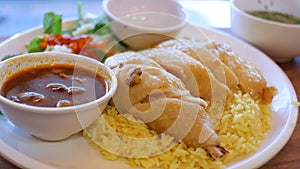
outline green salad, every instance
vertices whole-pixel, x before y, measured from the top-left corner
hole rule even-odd
[[[104,16],[97,17],[93,18],[83,18],[82,13],[82,5],[79,1],[78,5],[78,12],[77,27],[72,29],[66,30],[62,30],[62,15],[59,15],[52,12],[48,12],[44,14],[43,21],[43,25],[44,35],[33,38],[26,46],[27,51],[24,53],[43,52],[49,52],[54,51],[61,52],[65,52],[83,55],[89,57],[96,59],[101,62],[102,62],[108,57],[116,53],[126,50],[126,46],[117,40],[111,32],[109,26],[108,19]],[[12,54],[6,56],[2,58],[2,61],[10,58],[20,54]]]

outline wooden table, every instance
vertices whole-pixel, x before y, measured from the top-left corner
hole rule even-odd
[[[290,139],[284,148],[271,160],[263,166],[262,165],[261,169],[296,169],[300,168],[300,116],[298,116],[298,121],[294,132]],[[293,61],[288,63],[280,64],[279,65],[287,75],[291,81],[295,88],[297,95],[298,100],[300,100],[300,57],[298,57],[293,60]],[[19,168],[2,157],[0,157],[0,169],[19,169]],[[1,42],[9,37],[0,37],[0,42]]]

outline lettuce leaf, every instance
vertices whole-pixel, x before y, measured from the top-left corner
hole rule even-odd
[[[29,44],[27,49],[28,51],[28,53],[38,52],[42,52],[46,49],[41,48],[40,44],[43,42],[43,38],[35,37],[37,38],[32,39]]]
[[[52,12],[48,12],[44,14],[43,25],[45,35],[46,34],[62,34],[62,15],[56,15],[56,14]]]

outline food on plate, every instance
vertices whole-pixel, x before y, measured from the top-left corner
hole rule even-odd
[[[222,105],[231,94],[231,92],[227,86],[216,79],[209,69],[196,60],[184,53],[178,50],[174,49],[168,49],[168,50],[156,48],[137,52],[136,53],[130,52],[121,53],[108,58],[105,63],[110,67],[113,68],[117,67],[119,63],[120,65],[130,64],[134,64],[138,66],[150,63],[155,67],[163,69],[179,78],[194,97],[200,97],[209,102],[215,107],[210,110],[211,121],[212,121],[214,127],[218,122],[222,111],[217,109],[222,109]],[[152,61],[145,61],[145,59],[149,59]],[[135,61],[140,59],[140,62]]]
[[[211,90],[212,86],[216,93],[221,93],[230,94],[231,92],[228,87],[220,82],[212,75],[211,71],[204,66],[199,62],[188,56],[184,53],[180,51],[176,50],[148,49],[150,50],[146,50],[134,53],[135,52],[128,52],[117,54],[111,57],[107,58],[106,65],[113,68],[119,65],[120,63],[125,64],[139,64],[153,66],[159,68],[163,68],[167,71],[179,78],[184,84],[186,88],[190,91],[193,96],[198,97],[211,101],[212,95]]]
[[[84,131],[84,135],[89,139],[99,148],[106,158],[113,159],[123,156],[128,158],[129,163],[133,166],[171,168],[223,168],[225,163],[240,155],[251,153],[256,151],[270,126],[271,116],[269,105],[276,92],[276,88],[269,85],[254,65],[241,58],[227,46],[220,42],[195,41],[190,39],[174,39],[160,43],[153,48],[140,51],[130,51],[114,55],[106,59],[105,64],[114,70],[117,76],[119,84],[117,91],[112,100],[112,107],[108,108],[101,118],[105,123],[96,122]],[[129,146],[127,151],[122,148],[115,148],[112,152],[106,142],[111,138],[118,141],[109,144],[115,147],[125,147],[124,142]],[[142,130],[133,123],[128,129],[121,129],[123,125],[133,122],[144,125]],[[148,156],[130,146],[140,144],[139,149],[149,152]],[[141,135],[143,139],[138,143],[127,138],[140,138]],[[106,133],[109,127],[115,133],[101,135],[102,132]],[[168,140],[168,145],[160,146],[163,139]],[[151,143],[151,147],[155,147],[156,151],[150,151],[151,148],[146,146]],[[220,66],[220,70],[212,70],[216,65]],[[141,133],[153,133],[145,136]],[[161,149],[161,153],[157,153],[157,149]],[[127,121],[122,119],[130,116]],[[147,139],[159,135],[154,139]],[[201,164],[196,160],[203,160]],[[204,88],[199,89],[202,84]],[[244,81],[250,79],[248,83]],[[179,150],[182,154],[177,154]]]
[[[103,115],[98,117],[97,121],[83,131],[83,136],[90,140],[91,145],[100,151],[105,159],[114,160],[118,158],[123,157],[128,160],[128,164],[134,167],[153,168],[191,168],[192,166],[195,168],[225,168],[224,164],[218,159],[215,160],[209,156],[205,150],[201,148],[194,149],[194,148],[186,146],[183,141],[178,143],[174,142],[174,137],[164,134],[158,135],[145,124],[142,121],[135,119],[129,114],[121,114],[113,107],[108,106],[104,111]]]
[[[237,76],[239,81],[239,85],[242,91],[243,91],[250,94],[254,99],[258,99],[260,102],[268,104],[271,103],[273,97],[276,92],[276,88],[273,86],[268,86],[267,82],[263,76],[255,66],[251,63],[245,60],[240,57],[227,45],[223,43],[217,42],[212,42],[211,44],[207,45],[211,52],[218,56],[220,60],[234,72]]]
[[[14,73],[4,84],[1,88],[1,95],[15,102],[29,105],[45,107],[63,107],[81,104],[86,103],[99,98],[105,94],[107,89],[105,81],[103,77],[99,73],[95,73],[80,67],[76,67],[76,72],[74,66],[64,65],[50,65],[48,66],[44,66],[34,67]]]
[[[291,24],[300,24],[300,18],[292,15],[290,14],[283,13],[279,12],[267,11],[248,11],[246,12],[252,15],[260,18],[265,19],[272,21],[284,23]]]
[[[208,104],[200,98],[194,97],[186,90],[182,81],[163,69],[141,65],[125,65],[114,69],[113,69],[116,73],[120,88],[119,87],[113,98],[114,104],[121,113],[130,113],[136,118],[146,122],[149,127],[153,129],[158,133],[164,132],[180,139],[184,139],[187,144],[194,147],[207,146],[214,146],[218,145],[218,141],[214,132],[210,128],[208,117],[204,109]],[[183,116],[181,121],[175,121],[179,116]],[[129,101],[123,101],[125,97]],[[186,124],[185,126],[181,124]]]
[[[126,46],[118,42],[112,34],[109,29],[108,25],[108,21],[106,17],[97,17],[83,18],[80,11],[77,22],[78,24],[76,28],[67,30],[63,30],[62,23],[62,16],[52,12],[48,12],[44,14],[43,26],[44,34],[33,38],[30,42],[26,42],[26,49],[25,53],[42,52],[62,52],[80,54],[93,58],[100,61],[104,61],[106,57],[125,50]],[[18,55],[20,54],[12,54],[3,57],[2,61]],[[80,4],[79,6],[79,11],[81,10]]]
[[[174,49],[179,50],[185,53],[189,56],[193,58],[201,63],[205,66],[212,72],[216,79],[225,84],[230,88],[233,89],[237,89],[238,87],[238,79],[234,72],[228,68],[225,64],[215,57],[208,49],[202,47],[208,42],[205,41],[195,42],[192,40],[185,39],[177,40],[172,39],[172,40],[165,41],[157,45],[158,48],[169,49]]]
[[[263,139],[264,139],[269,128],[272,115],[268,109],[251,98],[249,94],[243,94],[239,92],[232,97],[231,103],[226,106],[220,123],[216,130],[222,146],[230,152],[223,157],[215,159],[208,155],[205,149],[189,147],[183,142],[173,143],[174,137],[161,134],[158,138],[156,132],[152,130],[145,124],[140,121],[135,119],[130,114],[121,114],[112,106],[108,106],[103,113],[94,123],[84,130],[83,134],[90,142],[91,146],[99,150],[105,159],[111,160],[115,160],[123,157],[127,159],[127,163],[133,167],[154,168],[207,168],[225,168],[226,163],[239,156],[256,152]],[[141,138],[137,140],[133,138]],[[144,139],[146,138],[154,138],[152,139]]]
[[[142,65],[155,67],[160,68],[162,68],[158,63],[149,58],[145,57],[141,57],[137,56],[135,52],[131,51],[126,51],[128,52],[119,53],[110,57],[106,59],[106,63],[105,64],[109,67],[113,69],[117,67],[118,67],[124,63],[129,64],[138,64]]]
[[[194,59],[186,54],[178,50],[174,49],[170,49],[166,50],[162,49],[151,49],[140,52],[141,56],[148,57],[155,61],[159,64],[167,71],[179,78],[185,85],[188,90],[190,90],[191,94],[196,97],[200,97],[208,101],[212,101],[212,98],[215,97],[213,93],[214,92],[218,93],[218,96],[227,98],[231,92],[228,87],[224,84],[217,80],[210,70],[198,61]]]
[[[228,86],[233,89],[237,88],[242,90],[242,91],[250,94],[254,98],[266,103],[270,103],[276,91],[274,87],[268,85],[266,81],[262,75],[253,64],[245,60],[240,57],[227,45],[223,43],[217,42],[199,42],[192,40],[172,40],[161,43],[157,47],[164,48],[174,48],[180,50],[189,54],[194,58],[198,58],[198,60],[204,62],[202,63],[211,69],[209,70],[214,70],[221,71],[225,72],[225,81]],[[216,63],[220,63],[224,69],[219,70],[215,64]],[[221,74],[222,76],[222,72],[218,72],[213,74],[217,77]],[[231,77],[237,77],[235,78]]]
[[[130,51],[122,52],[127,49],[113,37],[105,25],[97,26],[85,22],[80,16],[78,28],[64,32],[60,32],[61,28],[58,23],[60,18],[49,13],[54,29],[44,25],[45,35],[33,39],[28,46],[28,52],[42,51],[47,52],[54,50],[76,53],[95,58],[109,66],[116,73],[119,83],[117,91],[111,102],[95,122],[84,130],[83,135],[91,142],[92,146],[100,150],[105,158],[112,160],[122,157],[127,158],[129,165],[147,168],[224,168],[227,162],[239,156],[257,151],[269,128],[272,116],[269,107],[273,97],[276,93],[276,88],[269,85],[255,66],[239,56],[226,44],[214,41],[195,41],[191,39],[173,39],[158,44],[152,48],[141,51]],[[58,34],[45,31],[59,29]],[[99,35],[96,30],[102,27]]]

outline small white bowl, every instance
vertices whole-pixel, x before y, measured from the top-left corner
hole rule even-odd
[[[108,17],[111,22],[109,24],[112,31],[118,39],[126,44],[130,48],[134,50],[138,50],[152,47],[162,41],[175,37],[178,31],[186,25],[189,19],[189,16],[182,6],[178,2],[174,0],[115,0],[103,0],[103,8],[105,13]]]
[[[65,139],[78,132],[92,123],[101,113],[106,106],[108,102],[115,92],[117,87],[117,79],[112,71],[102,63],[90,58],[74,54],[49,52],[47,53],[34,53],[21,55],[4,61],[0,63],[1,72],[0,73],[0,88],[7,79],[15,73],[28,68],[36,66],[54,64],[61,64],[74,65],[76,71],[76,67],[81,67],[98,73],[106,80],[107,86],[107,91],[105,95],[93,101],[86,103],[68,107],[43,107],[27,105],[14,102],[0,95],[0,109],[5,116],[15,125],[19,128],[43,140],[54,141]]]
[[[288,14],[291,14],[297,17],[300,17],[300,5],[299,0],[235,0],[231,0],[231,29],[233,33],[242,39],[250,43],[260,49],[267,54],[274,60],[277,62],[286,62],[290,61],[295,57],[300,55],[300,25],[282,23],[271,21],[250,15],[246,11],[266,10],[267,7],[269,11],[275,11]]]

